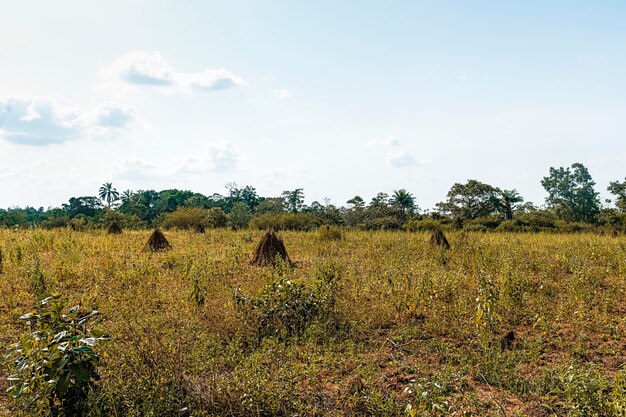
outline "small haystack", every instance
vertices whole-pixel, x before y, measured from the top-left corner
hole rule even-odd
[[[430,244],[434,246],[438,246],[442,248],[447,250],[450,249],[450,245],[445,235],[441,229],[436,229],[438,230],[434,230],[431,236],[430,240]]]
[[[273,230],[270,230],[263,236],[256,248],[253,259],[250,262],[251,265],[262,266],[271,265],[275,265],[279,257],[283,259],[286,263],[291,263],[285,247],[283,241],[277,236]]]
[[[115,221],[113,221],[110,225],[107,230],[107,234],[121,234],[122,232],[122,230],[118,223]]]
[[[171,246],[161,231],[157,227],[153,232],[147,242],[145,247],[146,249],[154,252],[159,251],[167,250],[171,248]]]
[[[194,226],[194,231],[197,233],[205,233],[205,229],[203,225],[199,224],[198,224]]]

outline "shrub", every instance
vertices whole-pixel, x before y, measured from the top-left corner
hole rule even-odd
[[[207,212],[205,209],[193,207],[182,207],[171,213],[166,213],[162,218],[160,226],[167,229],[171,228],[188,229],[194,228],[200,225],[204,226],[207,225]]]
[[[315,320],[327,318],[331,315],[334,309],[335,297],[338,274],[334,273],[319,273],[312,285],[307,285],[301,280],[294,280],[286,278],[279,269],[278,276],[265,286],[257,296],[244,297],[239,291],[235,296],[235,301],[244,320],[255,332],[259,339],[266,337],[275,337],[281,340],[286,340],[292,337],[301,335]]]
[[[96,368],[100,357],[92,348],[104,337],[87,328],[87,323],[97,315],[96,311],[81,315],[78,305],[71,308],[65,313],[66,303],[57,297],[45,297],[37,302],[35,311],[24,315],[19,319],[28,323],[29,331],[18,342],[11,346],[5,359],[13,360],[14,373],[8,377],[11,385],[7,392],[33,416],[81,415],[88,396],[99,378]]]
[[[266,213],[255,217],[250,223],[250,227],[262,230],[265,230],[273,228],[277,230],[290,230],[307,231],[317,228],[320,224],[320,220],[308,213],[292,213],[276,214]]]
[[[66,227],[69,223],[70,219],[66,216],[61,216],[63,217],[51,217],[41,222],[41,227],[47,229],[57,228],[61,228]]]
[[[222,228],[226,227],[228,222],[228,218],[222,209],[217,207],[212,207],[214,208],[209,209],[206,215],[206,225],[212,228]]]
[[[341,228],[337,226],[323,226],[318,229],[318,238],[322,241],[342,240],[345,237]]]
[[[398,230],[402,228],[402,221],[399,217],[393,216],[382,216],[380,217],[375,217],[367,219],[361,224],[361,227],[366,230]]]
[[[118,211],[112,210],[107,210],[103,217],[103,226],[108,227],[111,223],[116,222],[123,229],[136,229],[147,226],[143,221],[135,214],[131,215],[124,214]]]
[[[427,231],[433,231],[441,229],[441,224],[439,221],[432,219],[425,219],[423,220],[409,220],[405,225],[405,229],[410,232]]]

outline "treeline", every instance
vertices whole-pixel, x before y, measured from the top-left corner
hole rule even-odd
[[[433,211],[422,211],[411,193],[403,189],[395,190],[392,194],[378,193],[369,203],[357,195],[342,206],[315,202],[305,206],[303,189],[286,191],[277,197],[260,197],[253,186],[227,185],[227,193],[208,196],[190,191],[174,189],[160,191],[150,190],[126,191],[119,193],[110,182],[102,185],[97,196],[72,197],[62,207],[45,209],[32,207],[0,209],[0,226],[13,227],[71,227],[75,229],[101,228],[116,220],[124,228],[141,228],[154,226],[185,229],[201,226],[215,228],[227,227],[241,229],[250,227],[264,229],[312,230],[322,225],[341,226],[370,230],[427,230],[438,227],[483,231],[574,231],[599,230],[614,233],[626,233],[626,180],[611,182],[607,190],[615,197],[605,203],[614,203],[614,207],[603,206],[595,189],[595,183],[584,164],[576,163],[570,167],[550,168],[549,174],[540,181],[548,195],[543,206],[539,207],[525,200],[516,190],[506,190],[475,180],[454,184],[450,189],[445,200],[437,204]]]

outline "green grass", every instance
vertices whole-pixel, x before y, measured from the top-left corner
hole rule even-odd
[[[626,359],[625,289],[626,279],[626,237],[586,235],[450,233],[450,252],[431,247],[426,233],[344,231],[342,239],[320,239],[317,233],[281,232],[295,268],[258,268],[247,265],[261,232],[210,230],[205,234],[167,231],[173,250],[154,254],[142,251],[149,231],[126,232],[118,237],[98,232],[0,230],[1,269],[0,278],[0,342],[6,347],[26,331],[17,318],[32,309],[36,292],[59,293],[85,310],[97,309],[103,316],[97,327],[112,337],[98,347],[103,359],[99,369],[102,379],[91,397],[90,415],[160,416],[175,415],[287,416],[396,415],[419,416],[594,416],[623,415],[626,404],[626,378],[621,369]],[[0,416],[20,413],[3,393],[0,397]],[[501,337],[511,330],[517,335],[512,349],[501,350]],[[0,387],[4,393],[9,368],[4,367]]]

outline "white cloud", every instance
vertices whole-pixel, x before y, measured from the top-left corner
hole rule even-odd
[[[157,87],[165,92],[174,92],[194,90],[199,91],[216,91],[244,85],[244,80],[224,68],[208,69],[198,72],[184,72],[175,70],[163,56],[160,52],[133,51],[125,54],[101,70],[98,74],[105,86],[119,87],[128,84],[136,86],[150,86]]]
[[[42,146],[61,143],[83,137],[115,137],[131,127],[136,119],[134,110],[130,107],[119,103],[110,102],[102,103],[94,108],[85,110],[61,98],[41,96],[29,97],[25,96],[21,97],[0,97],[0,137],[9,142],[22,145],[31,145]]]
[[[112,175],[116,178],[134,181],[157,180],[179,179],[194,175],[200,175],[214,173],[230,172],[237,169],[240,158],[229,142],[217,142],[206,145],[198,154],[187,155],[162,163],[157,163],[145,160],[140,155],[133,155],[126,159],[114,164]]]
[[[285,99],[293,97],[293,93],[290,90],[286,89],[278,89],[274,91],[275,96],[281,99]]]
[[[400,150],[401,151],[395,151],[387,153],[387,161],[389,165],[395,168],[401,167],[412,166],[418,165],[418,164],[414,157],[410,154],[404,151]]]

